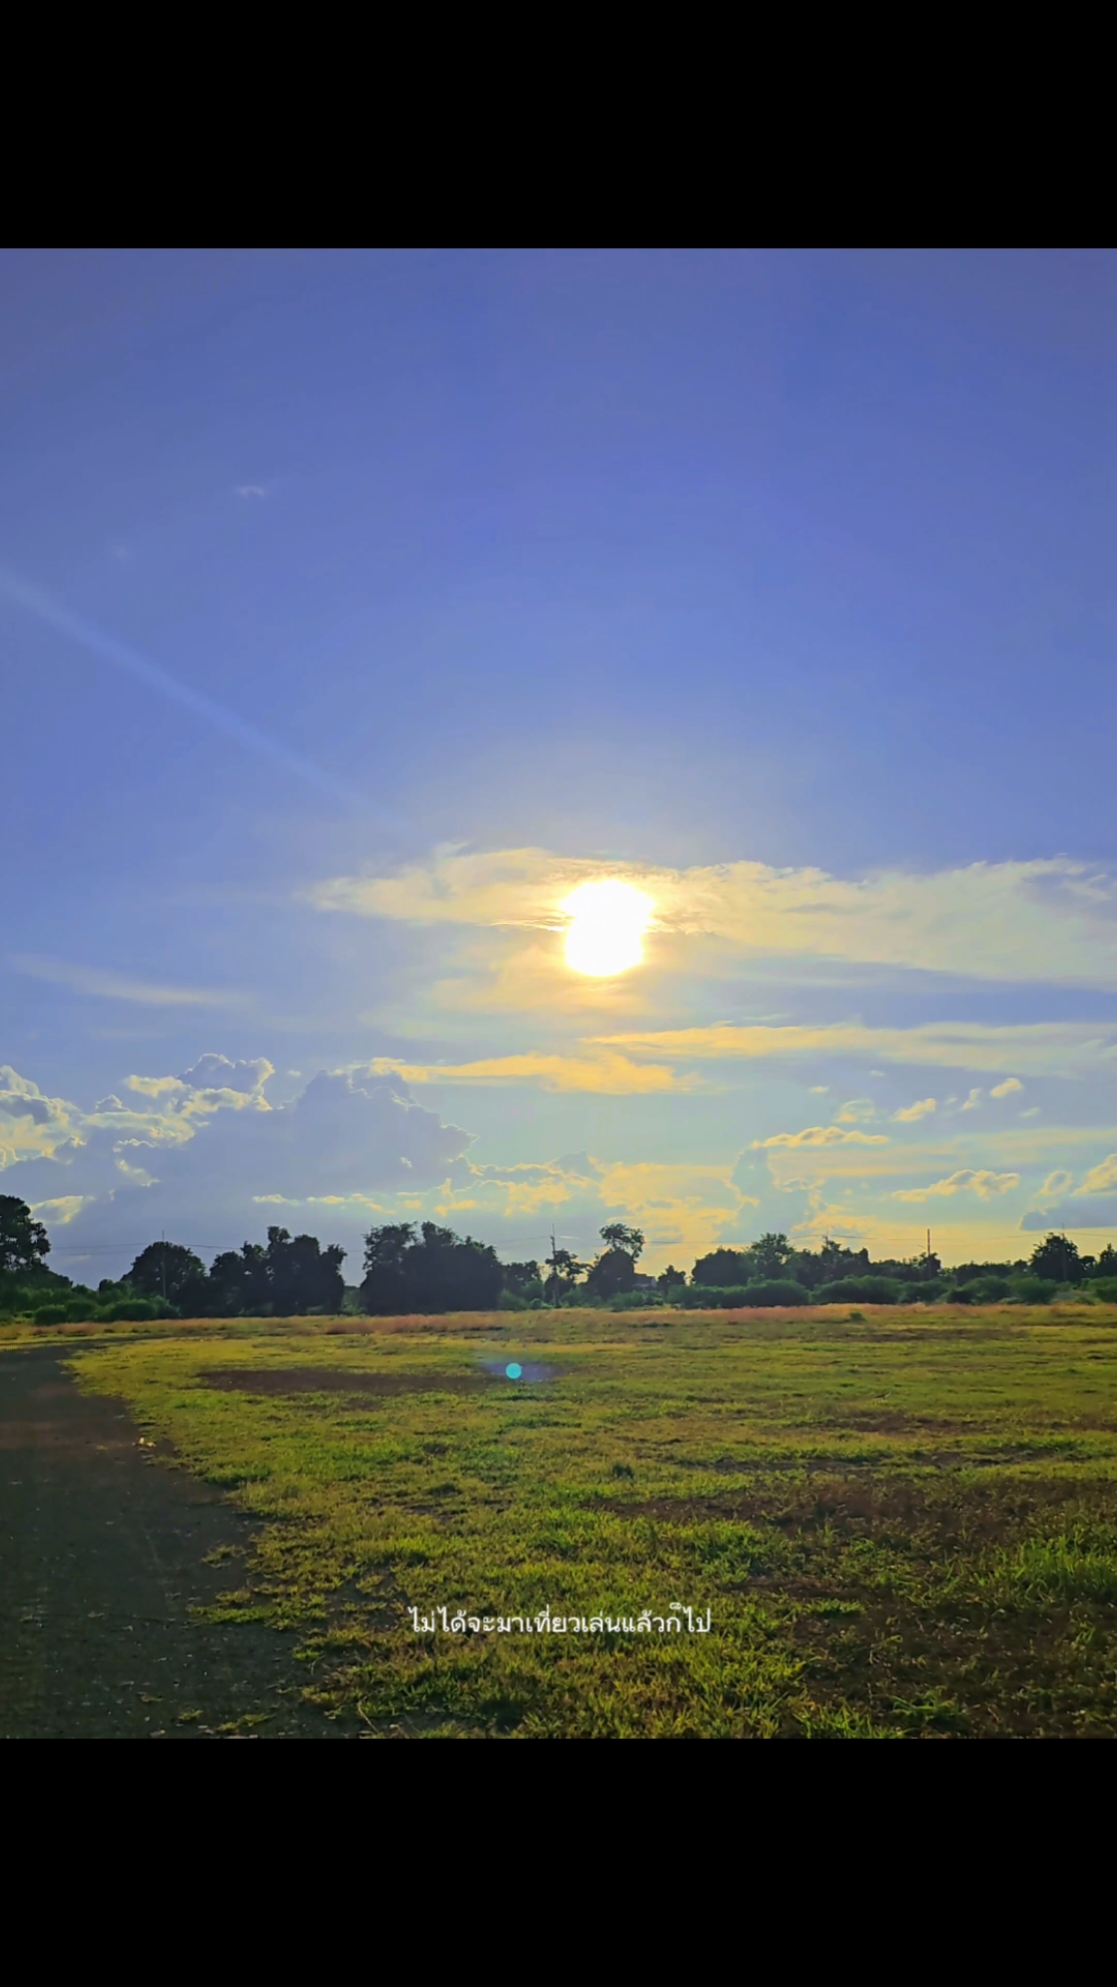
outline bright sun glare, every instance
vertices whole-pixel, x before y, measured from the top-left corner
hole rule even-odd
[[[615,879],[581,884],[563,903],[562,908],[571,919],[566,940],[565,960],[572,969],[582,974],[600,977],[617,975],[641,963],[643,955],[642,939],[652,920],[653,900],[632,885]]]

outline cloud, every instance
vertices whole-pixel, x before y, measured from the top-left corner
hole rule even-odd
[[[268,492],[267,487],[256,484],[246,484],[235,487],[235,494],[242,498],[266,498]]]
[[[85,994],[154,1006],[189,1006],[223,1008],[246,1005],[249,997],[233,990],[186,988],[154,984],[110,971],[65,963],[37,955],[19,955],[10,962],[20,973]]]
[[[585,858],[569,860],[535,847],[482,853],[443,852],[390,876],[347,876],[321,882],[309,895],[319,909],[413,922],[560,927],[562,899],[581,881],[615,876],[645,890],[655,903],[656,927],[664,933],[721,939],[749,956],[820,957],[1013,981],[1057,981],[1109,987],[1117,984],[1117,880],[1087,865],[1063,859],[976,865],[926,875],[884,870],[852,881],[815,869],[779,869],[748,861],[679,870]]]
[[[136,1107],[89,1113],[63,1100],[43,1098],[34,1085],[8,1069],[0,1073],[0,1161],[5,1188],[36,1204],[82,1202],[66,1223],[77,1241],[95,1238],[99,1246],[120,1234],[138,1244],[137,1228],[188,1227],[178,1238],[198,1245],[229,1246],[231,1229],[257,1226],[261,1204],[297,1204],[308,1199],[428,1190],[448,1180],[472,1143],[472,1134],[414,1101],[403,1079],[364,1068],[319,1073],[291,1103],[270,1109],[261,1089],[273,1071],[265,1058],[239,1063],[207,1054],[186,1075],[221,1080],[195,1085],[183,1077],[133,1077],[121,1087],[136,1096]]]
[[[599,1053],[582,1057],[531,1052],[517,1055],[479,1060],[461,1064],[411,1064],[391,1059],[379,1059],[375,1066],[378,1071],[395,1071],[408,1083],[483,1084],[538,1083],[550,1091],[579,1091],[613,1095],[684,1091],[696,1087],[696,1079],[678,1076],[671,1068],[655,1064],[639,1063],[616,1053]]]
[[[1020,1219],[1020,1229],[1026,1232],[1037,1232],[1104,1229],[1117,1230],[1117,1196],[1112,1195],[1091,1200],[1072,1199],[1054,1205],[1044,1210],[1031,1210]]]
[[[990,1095],[998,1099],[1003,1098],[1011,1094],[1023,1091],[1024,1085],[1016,1077],[1012,1076],[990,1090]]]
[[[890,1143],[885,1134],[868,1134],[855,1130],[843,1130],[837,1124],[826,1127],[810,1127],[795,1133],[780,1133],[759,1141],[752,1141],[751,1150],[785,1147],[832,1147],[838,1145],[878,1145]]]
[[[1016,1172],[996,1173],[986,1169],[963,1169],[927,1187],[894,1191],[891,1197],[902,1202],[921,1203],[932,1197],[950,1197],[960,1192],[971,1191],[983,1200],[1006,1193],[1019,1186],[1021,1176]]]
[[[1110,1154],[1088,1172],[1075,1192],[1075,1197],[1096,1194],[1117,1187],[1117,1154]]]
[[[31,1213],[39,1220],[54,1226],[65,1226],[71,1223],[83,1208],[91,1204],[91,1196],[76,1195],[62,1196],[35,1203],[31,1206]]]
[[[589,1037],[588,1041],[632,1054],[653,1053],[679,1060],[725,1061],[859,1055],[901,1064],[992,1070],[1023,1066],[1038,1074],[1072,1077],[1094,1074],[1117,1075],[1117,1033],[1112,1024],[1042,1023],[998,1026],[961,1022],[940,1022],[909,1028],[870,1028],[858,1023],[778,1027],[724,1024]]]
[[[1056,1170],[1046,1178],[1040,1191],[1043,1195],[1054,1197],[1064,1193],[1073,1186],[1073,1175],[1065,1170]]]
[[[895,1122],[907,1123],[916,1122],[937,1111],[937,1104],[935,1098],[927,1098],[916,1102],[904,1109],[900,1109],[893,1113],[893,1118]]]
[[[982,1087],[971,1088],[965,1102],[960,1106],[963,1112],[979,1108],[983,1093]]]
[[[871,1099],[857,1098],[844,1103],[836,1115],[836,1124],[853,1124],[870,1121],[876,1117],[876,1107]]]

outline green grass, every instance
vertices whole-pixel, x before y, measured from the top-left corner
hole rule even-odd
[[[1117,1732],[1117,1311],[1065,1305],[1033,1312],[998,1307],[735,1314],[558,1312],[379,1321],[309,1320],[122,1326],[73,1349],[81,1385],[126,1398],[142,1428],[262,1521],[246,1582],[224,1600],[224,1617],[262,1619],[297,1636],[310,1699],[362,1729],[423,1734],[617,1737],[1046,1735]],[[712,1614],[710,1633],[415,1634],[408,1609],[478,1618],[668,1616],[673,1603]],[[549,1366],[547,1382],[461,1389],[489,1357]],[[311,1392],[264,1392],[308,1367],[320,1376]],[[346,1373],[385,1389],[407,1375],[408,1391],[344,1391]]]

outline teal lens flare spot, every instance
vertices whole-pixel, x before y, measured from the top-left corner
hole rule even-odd
[[[519,1380],[522,1376],[522,1368],[520,1364],[513,1362],[506,1366],[505,1372],[507,1377],[511,1380]]]

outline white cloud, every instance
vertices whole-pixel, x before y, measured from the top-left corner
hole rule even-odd
[[[795,1133],[781,1133],[751,1143],[750,1150],[786,1147],[830,1147],[838,1145],[878,1145],[890,1143],[885,1134],[867,1134],[857,1130],[843,1130],[837,1124],[825,1127],[810,1127]]]
[[[963,1169],[927,1187],[894,1191],[892,1197],[901,1202],[920,1203],[931,1197],[950,1197],[960,1192],[971,1191],[983,1200],[1009,1192],[1020,1184],[1021,1176],[1016,1172],[996,1173],[986,1169]]]
[[[990,1091],[991,1096],[998,1099],[1023,1091],[1024,1085],[1015,1077],[1010,1077],[1001,1083],[993,1087]]]
[[[979,1108],[983,1094],[982,1087],[975,1087],[970,1090],[965,1102],[961,1106],[961,1111],[969,1111]]]
[[[937,1110],[936,1100],[932,1098],[927,1098],[916,1102],[906,1108],[897,1110],[893,1115],[894,1122],[909,1123],[916,1122],[933,1113]]]
[[[1088,1172],[1075,1192],[1076,1197],[1100,1193],[1117,1187],[1117,1154],[1110,1154]],[[1065,1176],[1068,1185],[1070,1176]]]
[[[870,1098],[855,1098],[842,1105],[836,1115],[836,1124],[853,1124],[870,1121],[876,1117],[876,1107]]]
[[[871,1028],[855,1021],[815,1026],[769,1026],[722,1024],[594,1036],[588,1040],[633,1055],[654,1054],[681,1062],[692,1060],[723,1062],[852,1055],[880,1058],[899,1064],[989,1070],[1024,1067],[1037,1074],[1068,1077],[1117,1075],[1117,1028],[1112,1024],[1049,1022],[998,1026],[961,1022],[929,1023],[910,1028]]]
[[[1014,981],[1060,981],[1109,987],[1117,984],[1117,879],[1067,859],[976,865],[929,875],[884,871],[855,880],[838,879],[818,869],[778,869],[747,861],[685,871],[556,856],[545,850],[530,848],[482,853],[444,852],[391,876],[341,877],[322,883],[309,894],[321,909],[416,922],[556,928],[563,924],[561,901],[581,881],[617,875],[646,891],[655,903],[658,929],[667,934],[716,937],[750,955],[822,957]]]
[[[91,1204],[91,1196],[76,1195],[62,1196],[35,1203],[31,1206],[31,1213],[36,1219],[56,1227],[69,1225],[84,1208]]]

